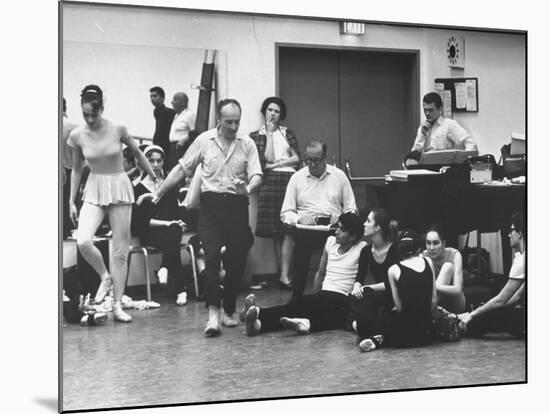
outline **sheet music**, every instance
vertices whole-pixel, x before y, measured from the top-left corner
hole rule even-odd
[[[475,79],[469,79],[471,80],[466,80],[466,110],[471,111],[477,111],[477,92],[476,83],[477,83]]]
[[[466,107],[466,84],[463,82],[457,82],[455,83],[454,83],[456,94],[456,108],[459,109],[465,109]]]

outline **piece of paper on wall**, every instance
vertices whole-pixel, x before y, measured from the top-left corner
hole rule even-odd
[[[466,80],[466,86],[465,84],[466,90],[466,110],[471,111],[477,111],[477,95],[476,80],[474,79],[469,79],[471,80]]]
[[[446,117],[451,117],[452,115],[451,93],[449,90],[445,90],[444,87],[444,83],[436,82],[434,84],[434,89],[441,97],[443,104],[443,116]]]
[[[466,109],[466,86],[464,82],[457,82],[453,85],[455,86],[456,96],[456,108],[459,109]]]
[[[451,91],[449,90],[444,90],[442,91],[443,111],[443,116],[449,118],[453,117],[452,116],[452,110],[451,95]]]

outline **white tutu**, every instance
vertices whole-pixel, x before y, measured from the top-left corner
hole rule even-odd
[[[122,172],[113,174],[95,174],[90,171],[83,194],[83,201],[96,205],[103,206],[107,206],[113,204],[132,204],[134,201],[134,191],[130,180],[126,173]]]

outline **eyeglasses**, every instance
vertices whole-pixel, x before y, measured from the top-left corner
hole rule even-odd
[[[306,158],[305,161],[306,164],[309,165],[317,165],[321,164],[324,159],[325,158]]]

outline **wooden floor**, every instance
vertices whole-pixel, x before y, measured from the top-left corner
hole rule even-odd
[[[225,328],[219,338],[205,338],[203,334],[207,313],[203,302],[190,301],[185,307],[179,307],[163,297],[154,297],[162,305],[160,309],[130,311],[134,321],[129,324],[114,323],[111,318],[104,327],[83,327],[65,324],[63,328],[63,410],[186,403],[361,392],[479,384],[522,382],[526,380],[525,342],[501,336],[488,339],[464,339],[457,343],[441,343],[414,349],[383,349],[367,354],[359,353],[353,333],[341,331],[322,332],[300,337],[289,331],[264,334],[253,338],[247,337],[242,324],[235,328]],[[259,306],[268,306],[285,302],[290,294],[273,287],[256,293]],[[243,299],[248,292],[243,292],[238,301],[239,310]]]

